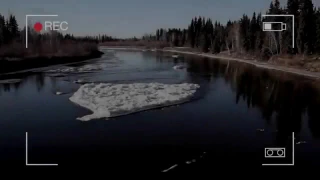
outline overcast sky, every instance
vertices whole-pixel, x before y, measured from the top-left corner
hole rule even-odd
[[[67,21],[69,24],[69,32],[78,35],[90,35],[102,33],[123,38],[135,36],[139,37],[145,33],[155,32],[156,28],[170,28],[168,27],[186,28],[192,18],[199,15],[212,18],[214,22],[216,20],[224,23],[229,19],[234,20],[239,19],[243,13],[250,15],[255,11],[265,13],[270,4],[271,0],[1,0],[0,13],[4,15],[11,13],[16,15],[20,27],[25,26],[25,14],[58,14],[60,17],[52,18],[46,18],[46,20],[52,20]],[[320,6],[320,0],[313,0],[314,6]],[[40,20],[33,17],[29,20],[33,22]],[[281,0],[283,6],[286,0]]]

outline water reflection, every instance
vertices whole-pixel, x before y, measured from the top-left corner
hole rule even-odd
[[[1,76],[1,79],[21,79],[21,81],[13,83],[6,83],[0,84],[0,92],[12,92],[13,90],[16,92],[18,92],[23,86],[23,85],[29,81],[31,81],[35,83],[38,91],[39,92],[42,90],[45,85],[45,75],[44,73],[40,73],[36,72],[38,73],[26,73],[16,74]]]
[[[309,118],[309,128],[313,137],[317,139],[320,139],[320,115],[319,111],[320,103],[319,105],[320,99],[319,95],[314,97],[313,97],[307,109],[307,113]]]
[[[299,136],[301,130],[302,122],[304,121],[308,122],[309,129],[313,137],[319,139],[320,137],[320,113],[318,109],[320,106],[320,92],[319,88],[315,86],[313,81],[299,76],[295,76],[280,72],[263,70],[244,64],[231,61],[222,61],[205,58],[200,59],[194,56],[188,56],[176,59],[171,58],[170,54],[148,52],[144,52],[140,57],[150,62],[149,56],[153,58],[157,63],[168,63],[166,61],[176,64],[185,62],[187,66],[186,72],[186,78],[192,82],[199,83],[203,83],[202,88],[208,86],[219,79],[223,79],[228,84],[235,96],[234,103],[237,104],[245,102],[248,109],[259,109],[262,117],[269,126],[274,126],[277,131],[275,135],[276,139],[276,144],[281,145],[287,142],[288,138],[293,130]],[[45,75],[42,73],[36,73],[32,75],[26,74],[15,75],[7,78],[10,79],[23,79],[21,82],[13,84],[0,84],[0,95],[4,92],[9,92],[13,90],[17,91],[28,81],[32,81],[32,84],[35,84],[38,92],[42,91],[45,85]],[[57,90],[58,83],[55,78],[50,78],[50,86]],[[168,67],[170,71],[173,68]]]
[[[23,83],[23,75],[4,75],[0,76],[1,81],[2,80],[11,79],[21,79],[21,81],[19,81],[12,83],[0,83],[0,94],[1,96],[2,92],[11,92],[13,90],[18,91],[22,85]]]
[[[38,73],[35,75],[35,79],[38,92],[40,92],[43,88],[45,84],[45,77],[43,73]]]
[[[316,86],[314,81],[302,77],[291,75],[281,72],[271,71],[255,68],[253,66],[240,63],[226,61],[210,60],[205,58],[201,60],[190,57],[186,60],[189,67],[187,72],[201,74],[210,82],[210,78],[216,79],[219,78],[223,78],[231,87],[236,96],[235,103],[237,104],[241,101],[246,102],[248,108],[258,108],[267,124],[275,126],[276,130],[276,143],[278,146],[286,144],[287,141],[292,132],[296,132],[297,140],[299,140],[299,135],[301,130],[302,122],[305,116],[308,122],[311,133],[314,138],[320,138],[320,113],[317,107],[320,107],[320,89]]]

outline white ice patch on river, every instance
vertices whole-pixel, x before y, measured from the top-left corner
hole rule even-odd
[[[86,65],[79,67],[65,67],[58,69],[49,70],[46,72],[51,73],[77,73],[90,72],[94,71],[103,70],[109,66],[106,64],[94,64],[92,65]]]
[[[172,105],[185,102],[189,100],[200,86],[196,84],[187,84],[189,83],[178,84],[145,83],[121,84],[109,84],[104,83],[96,84],[91,83],[83,85],[70,97],[70,101],[75,103],[92,111],[93,113],[77,119],[79,120],[86,121],[93,119],[105,118],[128,114],[140,111],[156,108]]]
[[[48,73],[54,73],[54,76],[59,75],[63,73],[82,73],[99,71],[108,69],[116,67],[120,66],[119,65],[122,61],[119,60],[115,58],[107,60],[104,62],[100,62],[92,64],[88,64],[76,67],[73,67],[63,66],[59,68],[53,69],[46,71]]]

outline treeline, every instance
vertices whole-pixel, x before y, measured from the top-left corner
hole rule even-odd
[[[68,56],[86,54],[97,50],[98,46],[97,44],[102,42],[111,41],[117,41],[118,39],[105,35],[92,36],[88,36],[78,37],[71,34],[63,34],[59,32],[55,31],[51,31],[43,33],[39,33],[34,31],[33,27],[28,27],[28,49],[25,48],[26,44],[26,26],[20,30],[15,16],[11,14],[6,18],[0,14],[0,57],[19,57],[17,58],[32,56],[49,56],[53,55]]]
[[[65,34],[63,37],[64,39],[80,41],[84,41],[84,42],[88,41],[98,43],[100,43],[114,41],[119,41],[120,39],[112,37],[113,36],[103,35],[100,34],[96,36],[75,36],[72,34]]]
[[[146,34],[142,36],[142,40],[155,41],[161,41],[169,43],[171,43],[172,46],[182,46],[187,45],[188,38],[187,35],[187,29],[173,28],[166,29],[160,28],[161,29],[157,29],[156,34]]]
[[[230,53],[241,53],[250,54],[261,57],[269,57],[273,55],[284,54],[302,54],[306,55],[315,54],[320,54],[320,8],[315,8],[313,4],[312,0],[288,0],[286,6],[281,6],[279,0],[272,1],[266,14],[274,15],[281,14],[295,15],[295,27],[292,27],[292,18],[288,17],[262,16],[262,14],[254,12],[251,17],[244,14],[240,20],[233,21],[229,21],[224,25],[217,21],[213,22],[210,18],[200,17],[193,18],[187,29],[158,29],[153,39],[159,41],[165,41],[170,42],[172,46],[189,46],[194,48],[198,48],[205,52],[210,51],[214,53],[219,53],[226,50]],[[286,23],[286,30],[281,32],[267,32],[262,30],[263,22],[282,22]],[[295,29],[295,34],[294,49],[292,46],[292,30]]]

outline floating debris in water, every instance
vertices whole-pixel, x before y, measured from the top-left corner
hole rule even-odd
[[[176,70],[180,69],[184,69],[186,67],[183,65],[177,65],[172,68]]]
[[[69,93],[57,91],[55,94],[58,95],[62,95],[67,94]]]
[[[177,167],[179,165],[177,164],[176,164],[172,166],[167,169],[166,169],[161,172],[167,172]]]
[[[179,58],[179,55],[172,55],[173,58]]]
[[[73,81],[73,83],[79,84],[84,83],[84,81],[80,79],[78,80]]]
[[[177,165],[179,164],[176,164],[172,166],[167,169],[166,169],[161,172],[167,172],[179,166]],[[196,162],[198,161],[195,159],[191,159],[193,160],[187,161],[184,163],[188,165]],[[206,153],[207,152],[203,152],[201,156],[200,154],[200,158],[202,158]]]
[[[301,144],[305,144],[307,142],[305,141],[300,141],[296,143],[297,145]]]
[[[193,159],[189,161],[184,162],[187,164],[195,163],[197,160],[195,159]],[[203,158],[206,153],[207,152],[203,152],[199,157],[199,159]]]

